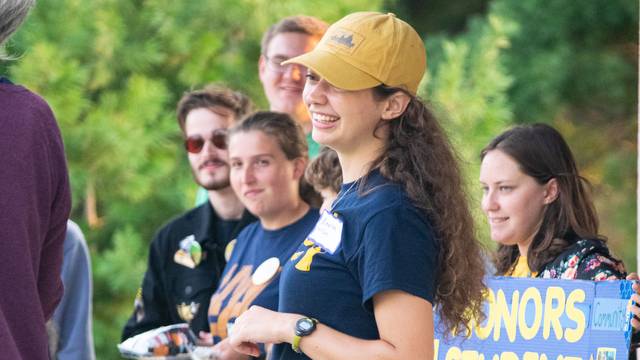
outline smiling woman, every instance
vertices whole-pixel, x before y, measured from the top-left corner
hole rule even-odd
[[[605,244],[605,238],[598,233],[598,218],[588,190],[588,182],[579,174],[571,151],[561,135],[552,127],[542,124],[517,126],[494,138],[481,153],[481,163],[480,182],[483,188],[482,209],[487,217],[492,239],[499,243],[496,259],[497,273],[501,275],[590,280],[623,279],[625,275],[624,264],[611,256]]]
[[[468,325],[470,318],[481,313],[483,264],[463,189],[455,154],[437,120],[415,93],[426,68],[426,54],[422,40],[410,25],[391,14],[361,12],[348,15],[330,27],[314,50],[283,63],[302,65],[309,69],[303,93],[304,102],[312,116],[312,139],[335,150],[342,168],[343,185],[329,212],[325,211],[311,233],[284,266],[280,286],[278,312],[254,306],[237,319],[229,342],[240,352],[257,356],[260,343],[274,344],[271,359],[433,359],[434,307],[437,303],[444,329],[458,332]]]
[[[521,171],[518,163],[502,151],[491,151],[486,154],[482,163],[480,178],[483,188],[482,208],[488,219],[493,240],[503,245],[517,245],[520,254],[527,254],[527,250],[535,234],[540,227],[545,207],[557,198],[558,194],[557,182],[553,180],[540,185],[533,177],[527,175]]]
[[[280,268],[293,254],[299,245],[304,241],[318,219],[318,210],[310,207],[301,194],[306,186],[302,180],[308,159],[306,141],[301,127],[288,114],[271,112],[258,112],[249,116],[230,130],[228,140],[230,175],[231,186],[245,207],[260,220],[246,227],[228,247],[228,261],[218,288],[211,298],[208,314],[210,323],[210,330],[220,359],[241,358],[246,355],[234,353],[225,340],[237,317],[252,305],[258,305],[273,310],[277,309]]]
[[[623,263],[611,255],[606,244],[606,238],[598,233],[598,217],[590,195],[588,181],[579,174],[572,152],[562,136],[556,129],[544,124],[533,124],[517,126],[495,137],[481,152],[480,182],[483,190],[482,207],[490,227],[491,238],[499,244],[495,259],[497,275],[524,277],[591,280],[595,281],[625,279],[626,271]],[[640,298],[640,286],[633,284],[635,305],[629,307],[635,316],[630,319],[635,332],[632,342],[635,349],[640,341],[639,323],[640,309],[637,305]],[[631,279],[638,279],[635,273]]]
[[[271,112],[259,112],[250,116],[232,129],[229,138],[230,164],[231,168],[230,177],[232,187],[247,209],[260,219],[262,226],[269,229],[281,228],[299,217],[310,208],[300,194],[301,186],[305,186],[302,177],[308,161],[306,143],[300,127],[287,114]]]

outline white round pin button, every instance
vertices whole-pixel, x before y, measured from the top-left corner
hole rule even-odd
[[[263,262],[262,264],[257,267],[252,276],[252,281],[254,285],[261,285],[265,283],[274,277],[278,271],[280,266],[280,260],[276,257],[271,257]]]

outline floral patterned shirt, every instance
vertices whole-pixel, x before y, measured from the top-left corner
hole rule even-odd
[[[544,266],[537,276],[538,278],[557,279],[569,279],[590,280],[595,281],[625,279],[627,274],[623,263],[612,256],[604,242],[596,239],[582,239],[570,246],[551,262]]]

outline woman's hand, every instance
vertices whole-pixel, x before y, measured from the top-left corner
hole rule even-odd
[[[631,296],[631,300],[636,303],[633,305],[629,305],[629,309],[632,313],[634,315],[631,319],[631,324],[635,331],[640,331],[640,285],[637,281],[632,285],[632,289],[636,292]],[[626,279],[629,280],[639,280],[638,274],[634,272],[629,274]]]
[[[302,317],[300,315],[281,313],[273,311],[254,305],[235,320],[233,327],[228,339],[231,346],[235,351],[244,354],[254,356],[259,356],[260,352],[259,348],[257,344],[261,343],[266,344],[275,344],[292,341],[294,333],[295,322]]]
[[[214,350],[216,355],[216,359],[221,360],[248,360],[250,356],[243,354],[239,353],[234,350],[229,343],[229,338],[223,340],[214,346]]]
[[[227,338],[218,343],[214,347],[213,341],[213,337],[210,332],[200,331],[197,341],[197,346],[213,346],[213,350],[218,360],[248,360],[249,356],[237,352],[232,349]]]

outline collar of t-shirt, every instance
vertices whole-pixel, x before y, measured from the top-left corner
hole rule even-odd
[[[341,185],[341,189],[333,203],[333,209],[337,209],[344,198],[351,197],[355,193],[366,193],[381,185],[389,184],[389,180],[382,175],[379,168],[374,168],[369,172],[356,180]],[[364,181],[364,187],[360,185]]]
[[[535,277],[537,273],[533,273],[529,268],[526,256],[519,256],[512,270],[508,276],[515,277],[528,278]]]

